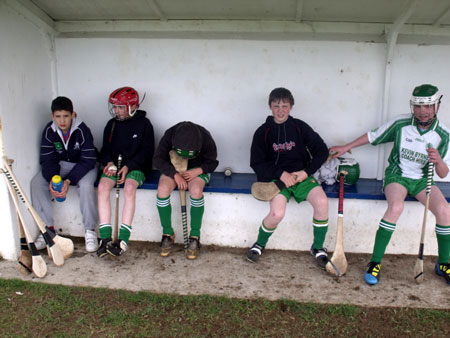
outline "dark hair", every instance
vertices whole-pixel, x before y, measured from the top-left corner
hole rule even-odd
[[[172,138],[172,144],[174,148],[178,148],[184,150],[196,151],[200,151],[202,146],[203,141],[201,131],[197,125],[189,121],[185,121],[178,124],[175,129]]]
[[[52,113],[54,113],[56,111],[62,110],[69,111],[72,115],[73,111],[73,106],[72,102],[69,98],[61,96],[59,96],[52,101],[51,108]]]
[[[276,101],[280,101],[280,100],[289,102],[293,107],[294,103],[294,98],[292,94],[288,89],[280,87],[281,88],[276,88],[272,90],[269,96],[269,102],[268,100],[269,106],[270,106],[272,102]]]

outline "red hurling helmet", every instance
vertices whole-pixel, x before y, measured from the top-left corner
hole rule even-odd
[[[114,108],[116,106],[125,106],[128,112],[128,116],[124,119],[132,117],[135,113],[139,105],[139,94],[134,88],[130,87],[122,87],[115,90],[110,94],[108,102],[109,104],[109,111],[112,117],[119,119],[116,114]]]

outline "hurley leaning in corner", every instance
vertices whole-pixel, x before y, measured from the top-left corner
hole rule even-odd
[[[434,170],[440,178],[444,178],[449,172],[450,158],[449,149],[449,129],[440,122],[437,117],[442,97],[437,87],[429,84],[424,84],[414,88],[410,101],[410,114],[401,115],[373,130],[344,145],[331,147],[329,152],[336,152],[335,158],[352,149],[369,143],[375,145],[393,142],[393,146],[388,160],[389,164],[385,171],[384,184],[384,191],[388,205],[387,209],[379,223],[371,260],[363,277],[368,285],[377,285],[380,279],[381,262],[387,246],[396,227],[396,223],[403,210],[405,198],[409,195],[414,197],[431,211],[436,218],[435,229],[438,247],[438,259],[435,265],[435,273],[450,284],[450,208],[440,189],[436,186],[433,179]],[[416,281],[423,279],[423,260],[418,260],[414,272]],[[423,251],[423,239],[420,247]],[[425,221],[422,227],[422,235],[424,229]]]

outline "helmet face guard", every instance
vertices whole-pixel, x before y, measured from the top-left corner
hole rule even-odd
[[[108,107],[110,115],[114,118],[118,120],[125,120],[134,116],[139,106],[139,94],[134,88],[130,87],[123,87],[117,89],[110,94],[108,102]],[[121,117],[118,114],[119,111],[127,111],[127,116]]]
[[[442,96],[438,91],[438,88],[432,85],[424,84],[414,88],[410,102],[410,106],[411,112],[414,117],[415,122],[421,127],[427,127],[431,125],[435,121],[436,117],[438,111]],[[415,107],[420,107],[421,110],[423,106],[424,107],[434,107],[434,114],[431,118],[426,121],[421,121],[416,117],[415,112]]]

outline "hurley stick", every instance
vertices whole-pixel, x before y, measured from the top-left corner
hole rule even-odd
[[[342,171],[339,175],[339,195],[338,210],[337,231],[335,249],[331,258],[325,267],[327,272],[333,275],[340,277],[346,273],[348,264],[345,255],[343,241],[343,210],[344,188],[344,181],[345,175]]]
[[[46,275],[47,271],[47,266],[44,260],[41,256],[36,248],[32,237],[24,220],[23,215],[20,209],[17,198],[17,194],[14,189],[9,179],[6,179],[9,192],[15,206],[16,212],[20,221],[22,225],[25,236],[31,255],[31,268],[33,272],[38,278],[42,278]]]
[[[189,244],[188,232],[187,223],[186,198],[186,190],[180,190],[179,193],[180,193],[181,215],[182,220],[183,232],[184,244],[185,250],[188,248]],[[177,172],[181,174],[187,170],[188,160],[180,156],[172,149],[169,153],[171,162]]]
[[[20,253],[18,261],[18,268],[20,272],[26,275],[32,272],[32,256],[29,250],[20,219],[16,209],[17,224],[19,233],[20,241]],[[3,154],[5,153],[3,143],[2,123],[0,118],[0,148]],[[9,165],[12,165],[12,161],[11,159]],[[14,196],[17,198],[17,195]]]
[[[4,166],[3,170],[7,178],[11,185],[14,189],[20,200],[23,202],[30,213],[46,241],[49,254],[52,258],[56,266],[60,266],[64,264],[64,257],[63,252],[61,248],[61,240],[58,246],[56,239],[61,236],[59,236],[50,231],[47,226],[28,200],[26,196],[21,188],[17,179],[8,164],[7,156],[3,156],[2,158]],[[71,247],[73,253],[73,243],[71,240],[67,240],[70,241]],[[64,241],[65,244],[69,242]],[[70,249],[69,247],[64,249]]]
[[[119,154],[118,159],[117,169],[116,178],[116,184],[115,189],[116,187],[116,191],[115,198],[116,196],[115,213],[115,219],[114,228],[113,241],[118,240],[119,217],[120,191],[120,185],[118,182],[120,178],[119,171],[121,170],[122,162],[122,156],[123,155]]]
[[[415,264],[414,270],[415,282],[419,284],[424,281],[423,267],[424,247],[424,241],[426,225],[430,197],[431,187],[432,180],[434,172],[434,164],[430,162],[428,164],[427,182],[426,191],[426,198],[425,207],[422,226],[420,241],[418,257]]]

